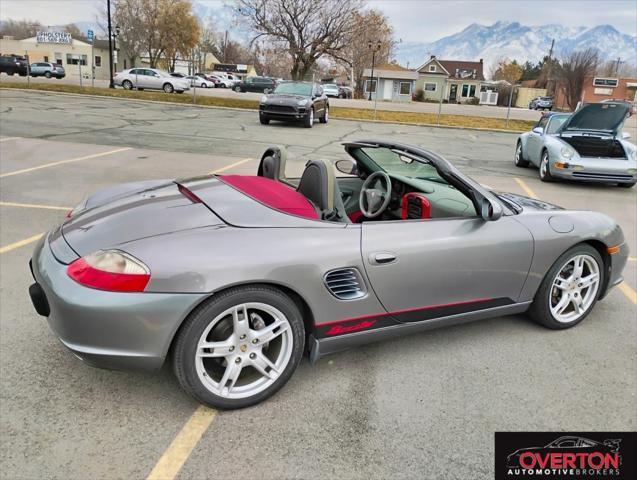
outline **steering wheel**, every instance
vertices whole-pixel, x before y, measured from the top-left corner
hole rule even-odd
[[[364,216],[368,218],[373,218],[377,217],[383,213],[389,204],[391,197],[391,181],[389,176],[383,171],[377,171],[369,176],[364,182],[360,192],[359,201],[359,207]]]

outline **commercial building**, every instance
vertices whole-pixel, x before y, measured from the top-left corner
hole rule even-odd
[[[95,39],[93,45],[85,39],[73,38],[69,33],[51,32],[40,32],[37,36],[23,39],[19,39],[9,36],[3,36],[0,40],[0,53],[5,54],[27,55],[30,63],[41,62],[57,63],[65,68],[67,77],[79,79],[81,70],[83,79],[91,80],[91,69],[93,67],[95,79],[109,80],[109,67],[108,62],[109,56],[108,41]]]
[[[625,78],[594,76],[585,79],[581,100],[585,103],[594,103],[609,99],[620,99],[634,102],[637,101],[637,78]],[[555,105],[560,108],[568,108],[565,96],[563,90],[558,86],[555,97]]]

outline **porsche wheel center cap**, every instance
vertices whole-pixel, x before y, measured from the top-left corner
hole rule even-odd
[[[240,344],[240,350],[245,353],[247,351],[248,347],[246,344],[242,344],[241,346]]]

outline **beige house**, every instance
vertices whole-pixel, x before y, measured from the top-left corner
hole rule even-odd
[[[473,98],[478,98],[484,81],[483,66],[483,58],[477,62],[473,61],[442,60],[431,54],[430,59],[416,69],[419,77],[416,83],[416,90],[422,89],[426,100],[440,101],[441,98],[451,103],[464,103]]]
[[[109,74],[108,57],[109,59],[108,40],[95,40],[94,47],[84,39],[73,38],[69,35],[59,34],[61,35],[39,35],[35,37],[20,39],[8,36],[0,37],[0,53],[5,54],[27,55],[30,63],[41,62],[57,63],[65,68],[67,77],[79,79],[81,69],[84,79],[90,80],[90,72],[93,67],[96,79],[109,80]]]
[[[364,97],[367,98],[377,99],[382,101],[405,102],[411,101],[415,83],[418,78],[418,73],[393,63],[379,65],[372,70],[366,68],[363,73],[364,85]]]

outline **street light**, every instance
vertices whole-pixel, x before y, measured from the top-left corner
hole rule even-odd
[[[113,34],[111,18],[111,4],[110,0],[107,0],[107,6],[108,28],[109,55],[109,71],[110,75],[109,88],[115,89],[113,77],[114,73],[113,66]]]
[[[371,81],[375,81],[374,78],[375,56],[376,52],[380,51],[382,45],[380,40],[378,40],[375,46],[371,40],[368,44],[368,48],[372,51],[372,62],[371,77]],[[372,99],[372,93],[370,89],[369,93],[369,97],[368,100],[371,101]],[[374,92],[377,93],[377,89],[378,85],[376,83],[375,86]]]

